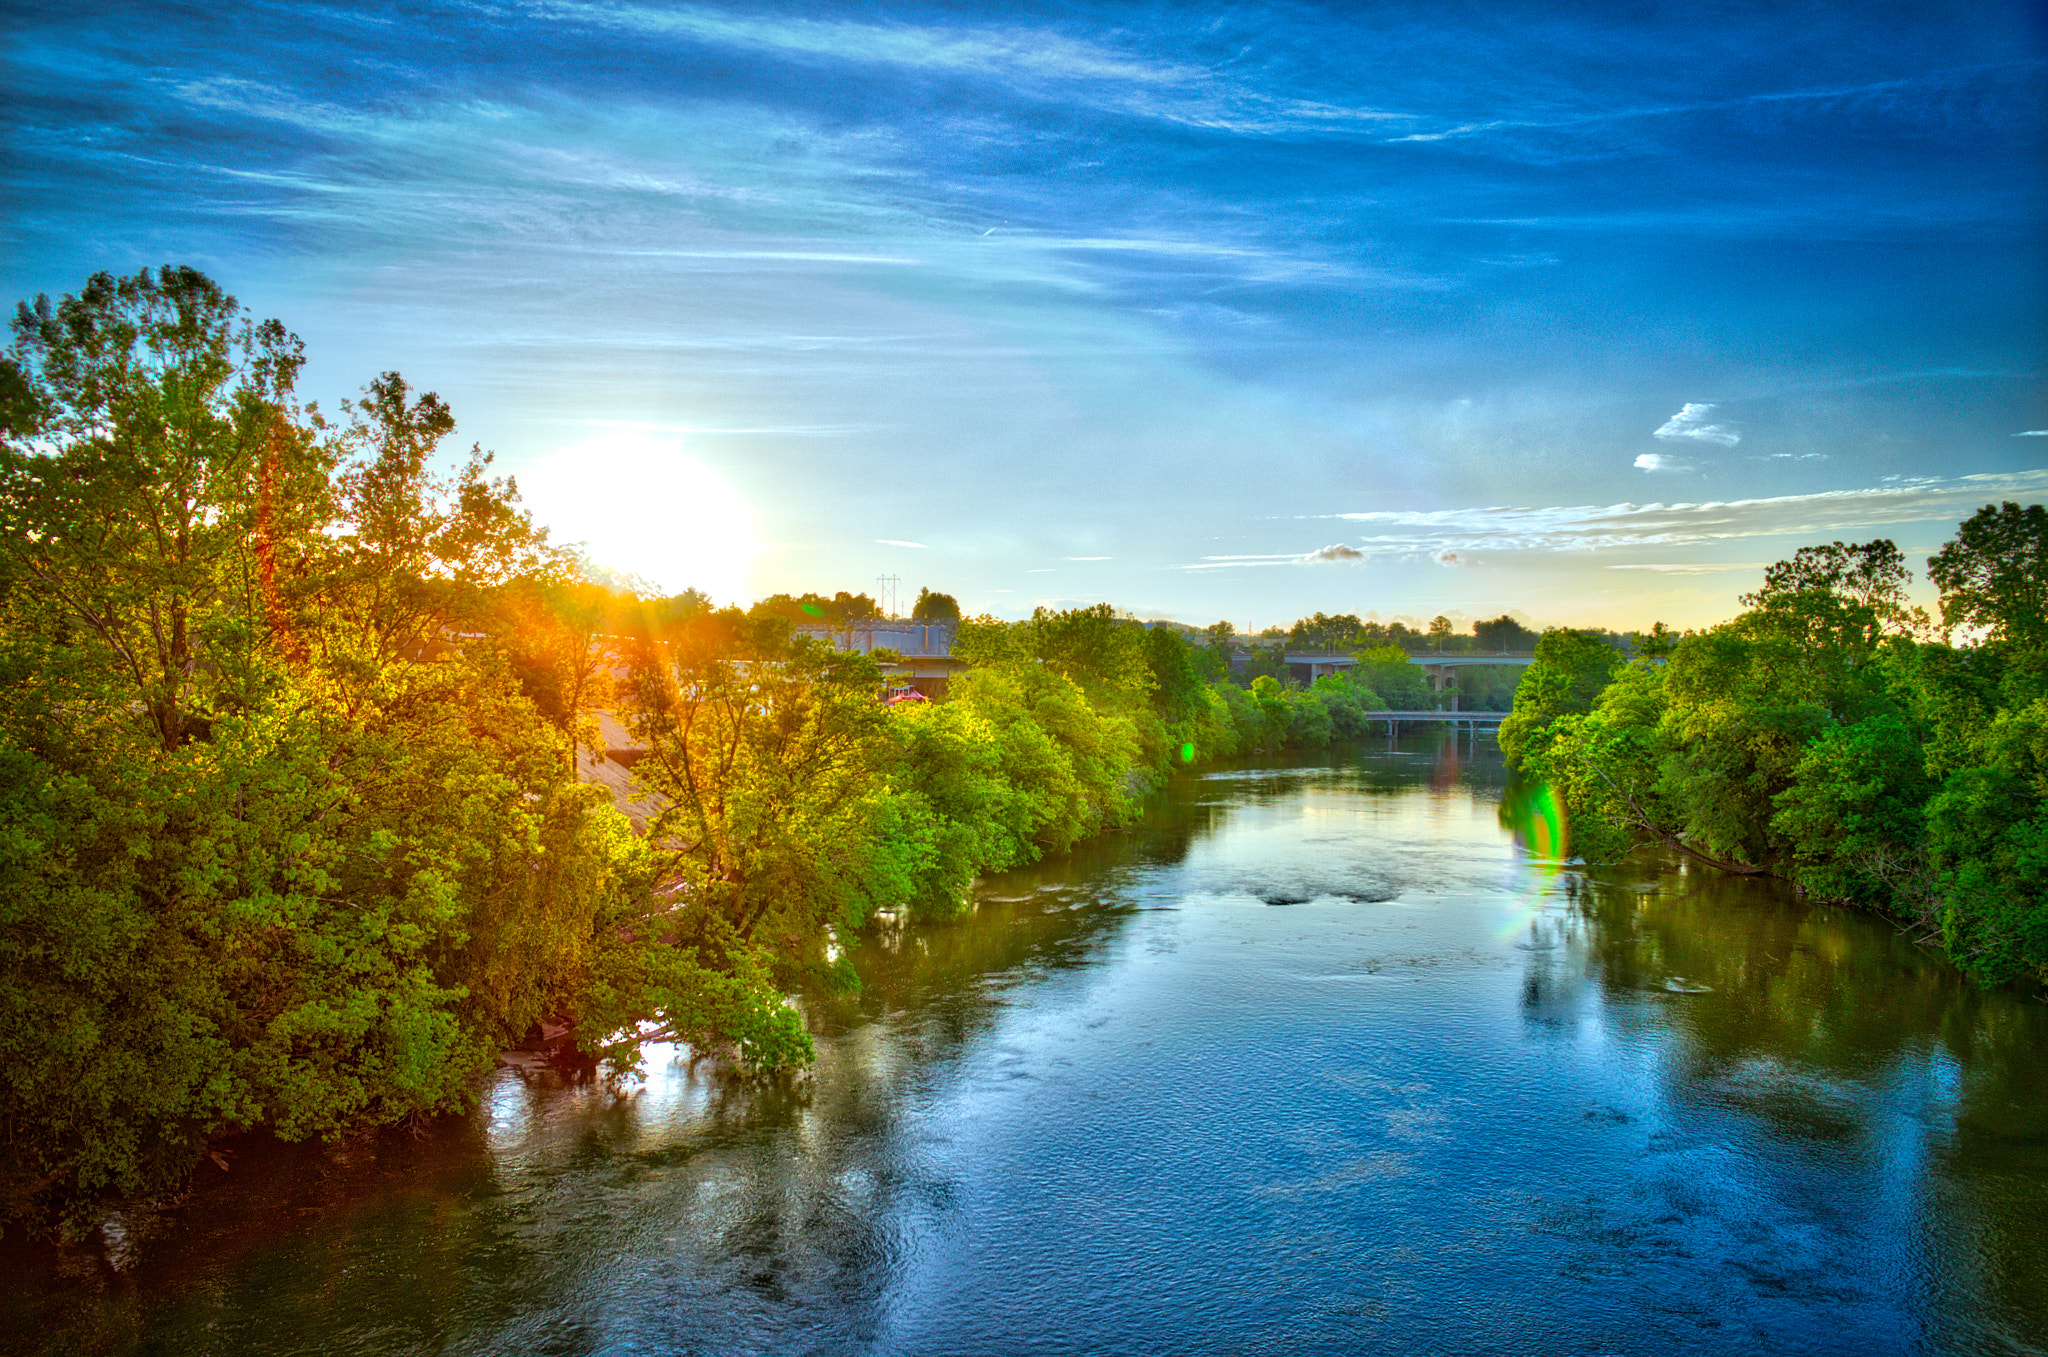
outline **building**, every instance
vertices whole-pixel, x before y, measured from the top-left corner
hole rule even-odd
[[[952,621],[927,624],[881,619],[843,626],[808,624],[797,626],[795,633],[830,645],[837,649],[870,653],[876,650],[893,651],[898,658],[884,662],[880,667],[896,688],[911,688],[929,698],[938,699],[945,697],[951,678],[967,665],[952,653],[958,625]]]

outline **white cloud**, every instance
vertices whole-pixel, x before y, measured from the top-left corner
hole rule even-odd
[[[1061,88],[1074,97],[1130,115],[1254,135],[1308,131],[1357,133],[1414,120],[1412,114],[1277,96],[1246,85],[1206,65],[1156,60],[1138,43],[1126,42],[1127,50],[1066,36],[1048,28],[865,22],[847,19],[737,15],[691,6],[600,3],[552,5],[551,12],[598,25],[617,26],[798,59],[862,64],[994,79],[1026,89]]]
[[[1072,562],[1092,562],[1112,560],[1114,558],[1106,556],[1084,556],[1080,557],[1067,557],[1061,559]]]
[[[905,548],[924,549],[929,549],[926,544],[911,541],[892,539],[873,539],[879,544]]]
[[[2040,430],[2023,431],[2015,434],[2012,436],[2023,436],[2030,437],[2035,436],[2048,437],[2048,429]]]
[[[1769,566],[1770,562],[1746,562],[1742,563],[1647,563],[1613,564],[1602,567],[1611,570],[1640,570],[1667,574],[1690,575],[1743,571],[1761,571]]]
[[[1432,559],[1445,552],[1592,551],[1699,544],[1742,539],[1828,535],[1870,531],[1895,532],[1900,524],[1963,520],[1988,500],[2048,496],[2048,469],[1897,481],[1870,488],[1748,500],[1551,507],[1496,506],[1427,511],[1381,511],[1342,513],[1329,516],[1379,530],[1359,540],[1361,549],[1372,554]],[[1301,558],[1246,557],[1205,559],[1250,564]]]
[[[1653,436],[1669,440],[1689,440],[1714,443],[1723,446],[1733,446],[1741,441],[1741,435],[1727,425],[1708,422],[1708,416],[1717,406],[1707,403],[1687,403],[1663,425],[1653,432]]]
[[[1339,542],[1307,553],[1276,553],[1205,556],[1200,562],[1180,568],[1191,570],[1202,570],[1247,567],[1293,566],[1364,560],[1367,553]]]
[[[1689,472],[1695,469],[1694,464],[1682,461],[1667,454],[1653,453],[1644,453],[1637,456],[1633,464],[1638,469],[1654,473],[1661,472],[1675,473],[1680,472]]]

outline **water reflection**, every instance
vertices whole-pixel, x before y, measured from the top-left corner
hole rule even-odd
[[[2046,1009],[2024,994],[1974,990],[1877,921],[1650,855],[1601,871],[1533,872],[1497,825],[1504,773],[1487,748],[1419,738],[1403,745],[1183,775],[1137,829],[979,886],[975,912],[955,925],[877,933],[851,945],[863,989],[807,1001],[821,1043],[816,1073],[788,1084],[736,1085],[670,1051],[624,1096],[506,1069],[468,1120],[321,1149],[251,1146],[181,1206],[131,1223],[131,1267],[16,1251],[3,1340],[32,1352],[872,1352],[1750,1350],[2017,1352],[2048,1330]]]

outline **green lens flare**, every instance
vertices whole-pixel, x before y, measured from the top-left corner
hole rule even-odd
[[[1554,862],[1562,861],[1568,854],[1568,825],[1564,802],[1557,789],[1546,783],[1530,782],[1512,789],[1502,802],[1500,816],[1503,826],[1510,830],[1519,846],[1536,859]]]
[[[1184,762],[1193,763],[1195,756],[1195,746],[1193,742],[1185,742],[1181,748],[1181,755]]]

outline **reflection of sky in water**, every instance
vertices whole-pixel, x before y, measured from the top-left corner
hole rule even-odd
[[[503,1070],[478,1108],[471,1186],[425,1197],[382,1188],[262,1249],[187,1267],[183,1289],[134,1273],[159,1342],[204,1334],[209,1351],[260,1351],[288,1312],[328,1351],[1094,1352],[1099,1351],[2010,1351],[2048,1320],[2038,1223],[2048,1201],[2042,1007],[1968,989],[1870,918],[1804,907],[1773,890],[1647,860],[1598,873],[1536,872],[1498,823],[1498,762],[1469,754],[1452,779],[1428,756],[1183,778],[1142,829],[981,885],[970,919],[854,943],[864,991],[811,1003],[824,1032],[817,1071],[792,1085],[736,1086],[661,1049],[626,1096]]]

